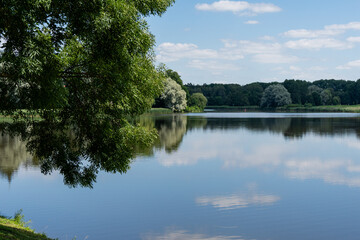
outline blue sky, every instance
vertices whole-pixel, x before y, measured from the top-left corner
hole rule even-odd
[[[300,1],[278,0],[263,1],[259,0],[250,1],[212,0],[179,0],[161,17],[154,17],[148,18],[151,32],[155,35],[157,44],[155,49],[158,63],[165,63],[167,67],[179,72],[184,82],[196,84],[211,83],[238,83],[242,85],[257,81],[261,82],[282,81],[286,79],[299,79],[311,81],[322,79],[337,79],[356,80],[360,78],[360,18],[358,12],[360,8],[360,1],[356,0],[339,1],[335,0],[304,0]]]

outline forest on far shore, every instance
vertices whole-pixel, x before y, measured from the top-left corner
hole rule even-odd
[[[207,106],[260,106],[262,97],[265,89],[271,85],[280,84],[284,86],[291,95],[292,104],[306,105],[310,106],[331,105],[351,105],[360,104],[360,79],[356,81],[342,80],[332,80],[319,80],[312,82],[301,80],[286,80],[281,83],[276,82],[268,83],[257,82],[248,84],[242,86],[238,84],[206,84],[200,85],[186,84],[185,86],[188,90],[190,94],[201,93],[208,99]]]

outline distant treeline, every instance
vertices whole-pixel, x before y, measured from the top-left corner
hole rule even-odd
[[[320,80],[312,82],[301,80],[286,80],[281,83],[288,91],[291,94],[292,104],[311,105],[315,106],[324,105],[336,105],[340,104],[345,105],[351,105],[360,104],[360,79],[356,81],[336,80]],[[185,85],[189,91],[190,94],[197,93],[203,93],[208,100],[208,106],[220,106],[224,105],[233,106],[259,106],[264,90],[269,86],[273,84],[279,84],[278,82],[266,83],[257,82],[241,86],[238,84],[211,84],[197,85],[189,84]]]

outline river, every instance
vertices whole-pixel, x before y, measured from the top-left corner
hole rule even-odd
[[[141,117],[140,122],[144,127],[158,129],[159,137],[152,147],[139,149],[126,174],[115,174],[100,172],[92,188],[71,188],[63,184],[63,176],[56,172],[46,176],[40,172],[38,161],[27,152],[26,145],[19,138],[3,135],[0,139],[0,215],[10,216],[22,208],[26,219],[31,218],[31,226],[39,232],[46,232],[48,236],[62,240],[73,239],[109,239],[176,240],[180,239],[207,240],[237,240],[356,239],[360,234],[360,115],[348,113],[228,113],[211,112],[198,114],[152,115]]]

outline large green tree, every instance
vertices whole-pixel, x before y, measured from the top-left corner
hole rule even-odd
[[[275,84],[271,85],[265,89],[261,100],[261,107],[268,108],[273,108],[291,104],[291,98],[290,94],[284,86],[280,84]]]
[[[189,106],[193,106],[199,108],[199,110],[203,111],[207,104],[207,98],[201,93],[196,93],[192,94],[189,100],[188,104]]]
[[[42,169],[46,174],[56,169],[65,174],[65,183],[73,184],[91,185],[99,168],[107,171],[124,172],[128,167],[129,160],[133,155],[132,149],[135,143],[149,144],[154,137],[154,133],[128,123],[128,117],[140,114],[151,107],[154,98],[160,94],[162,89],[163,75],[154,68],[154,36],[150,33],[145,17],[149,15],[161,15],[175,0],[1,0],[0,9],[0,39],[4,42],[0,55],[0,93],[2,114],[14,116],[15,120],[21,120],[25,127],[16,127],[29,142],[28,146],[34,154],[42,159]],[[31,122],[33,115],[39,115],[42,120],[40,124]],[[87,164],[81,165],[85,158]]]

